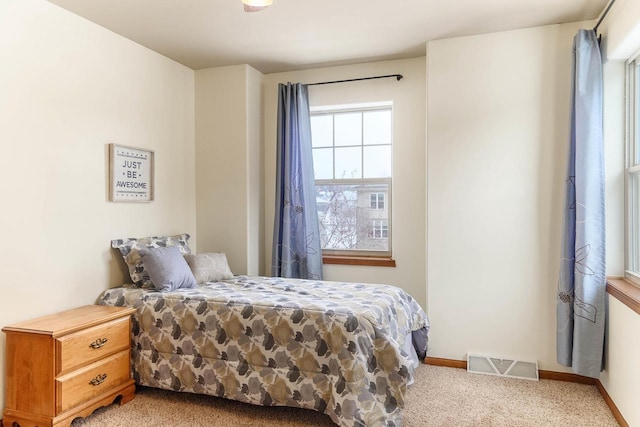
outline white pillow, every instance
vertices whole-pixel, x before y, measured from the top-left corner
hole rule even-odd
[[[198,284],[202,284],[208,282],[214,282],[233,278],[234,276],[229,267],[225,253],[203,253],[199,254],[185,254],[184,257],[188,264]]]

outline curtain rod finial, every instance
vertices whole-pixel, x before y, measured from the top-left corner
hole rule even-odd
[[[400,81],[403,77],[403,75],[399,74],[396,75],[397,81]]]

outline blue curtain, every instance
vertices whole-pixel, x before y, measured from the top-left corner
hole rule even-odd
[[[604,182],[602,70],[602,61],[599,46],[595,32],[590,30],[580,30],[574,38],[570,141],[564,212],[562,254],[557,297],[557,359],[560,364],[571,367],[575,373],[597,379],[602,371],[605,321],[605,259]]]
[[[322,256],[315,196],[315,187],[313,167],[308,91],[304,84],[279,84],[277,132],[276,202],[272,260],[272,276],[279,277],[304,278],[322,280]]]

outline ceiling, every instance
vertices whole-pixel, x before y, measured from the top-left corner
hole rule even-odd
[[[430,40],[576,21],[595,19],[605,7],[607,0],[277,0],[272,6],[260,12],[245,13],[240,0],[48,0],[56,4],[193,69],[242,64],[249,64],[263,73],[269,73],[333,65],[424,56],[426,42]]]

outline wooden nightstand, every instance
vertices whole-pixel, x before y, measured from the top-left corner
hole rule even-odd
[[[120,395],[120,405],[134,399],[135,385],[130,373],[130,316],[135,310],[129,308],[89,305],[5,327],[1,330],[6,334],[6,398],[3,422],[5,427],[48,427],[69,426],[73,419],[90,415],[98,407],[110,404]]]

